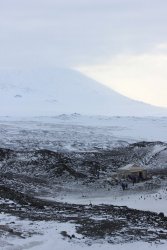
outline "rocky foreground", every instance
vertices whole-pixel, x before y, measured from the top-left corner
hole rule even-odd
[[[53,201],[37,198],[42,195],[53,195],[53,190],[59,192],[65,185],[69,190],[74,184],[80,191],[82,187],[84,188],[100,188],[112,189],[115,184],[108,180],[109,173],[116,171],[120,167],[131,162],[142,163],[147,166],[151,176],[158,176],[160,180],[166,181],[167,172],[164,157],[166,153],[166,144],[159,142],[140,142],[108,151],[100,150],[93,152],[73,152],[69,153],[48,151],[50,150],[17,151],[5,148],[0,148],[0,168],[1,172],[0,185],[0,209],[1,213],[17,216],[23,220],[27,219],[31,221],[45,221],[68,222],[74,224],[76,229],[76,234],[80,234],[83,240],[89,239],[96,240],[104,239],[110,243],[121,243],[138,241],[153,242],[159,243],[164,240],[167,240],[167,218],[163,213],[156,213],[130,209],[125,206],[117,206],[101,204],[102,205],[79,205]],[[23,237],[22,232],[10,225],[3,225],[1,222],[0,229],[0,234],[13,235],[17,237]],[[78,237],[74,234],[70,235],[65,231],[61,231],[62,236],[70,239]],[[162,168],[156,168],[157,161],[164,164]],[[30,231],[26,233],[31,236],[32,232]]]
[[[13,190],[2,185],[0,187],[1,202],[0,207],[1,212],[16,216],[22,219],[28,219],[31,221],[48,221],[69,222],[75,224],[76,229],[76,233],[81,234],[83,239],[87,238],[95,240],[100,239],[105,239],[110,243],[121,243],[137,241],[155,242],[159,243],[163,240],[167,240],[167,217],[165,217],[163,213],[155,213],[137,210],[122,206],[102,205],[79,205],[48,201],[35,198]],[[5,230],[10,234],[20,237],[22,237],[22,233],[17,230],[13,230],[1,224],[0,231],[2,235]],[[62,233],[64,237],[75,238],[75,235],[68,235],[65,231],[60,233]],[[28,232],[30,236],[32,232]]]

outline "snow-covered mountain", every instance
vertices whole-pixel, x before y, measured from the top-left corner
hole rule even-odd
[[[167,115],[167,109],[155,107],[141,102],[135,101],[119,94],[111,89],[89,78],[74,70],[68,69],[58,69],[54,70],[45,70],[23,71],[17,71],[13,70],[9,71],[0,71],[0,115],[29,115],[27,116],[36,115],[54,115],[64,113],[68,114],[76,112],[77,113],[92,115],[122,115],[133,116],[156,115]]]

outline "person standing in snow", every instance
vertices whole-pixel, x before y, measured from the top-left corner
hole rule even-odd
[[[123,192],[125,189],[125,183],[123,181],[121,185],[122,187]]]

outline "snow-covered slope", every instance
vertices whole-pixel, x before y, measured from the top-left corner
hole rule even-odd
[[[167,110],[156,107],[132,100],[117,93],[116,92],[89,78],[76,71],[69,69],[57,69],[55,70],[46,70],[24,71],[0,71],[0,115],[52,115],[64,113],[73,113],[75,112],[83,114],[100,115],[133,115],[137,116],[150,115],[167,115]]]

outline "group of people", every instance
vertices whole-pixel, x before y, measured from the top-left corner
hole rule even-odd
[[[133,187],[134,185],[137,181],[137,180],[136,176],[132,176],[128,175],[128,181],[131,181],[133,183]],[[127,189],[128,189],[128,183],[124,181],[123,182],[122,180],[121,185],[123,191]]]
[[[126,176],[128,177],[127,180],[125,180],[121,181],[121,186],[123,191],[127,189],[128,189],[128,182],[134,183],[133,184],[134,187],[134,184],[139,182],[144,180],[143,179],[142,173],[140,173],[139,176],[131,175]]]
[[[132,181],[133,185],[137,182],[137,180],[136,176],[134,176],[128,175],[128,179]]]

